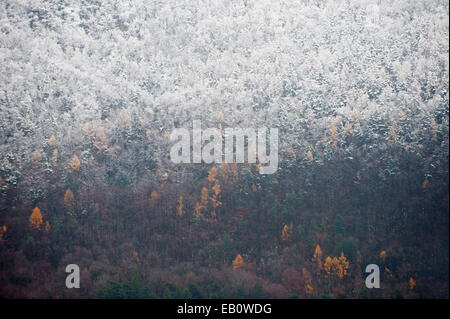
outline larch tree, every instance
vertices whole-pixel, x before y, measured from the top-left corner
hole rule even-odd
[[[317,244],[314,253],[313,258],[312,260],[317,263],[318,271],[320,271],[322,264],[321,258],[322,256],[322,251],[319,245],[320,244]]]
[[[178,216],[182,217],[184,213],[183,208],[183,196],[180,195],[178,202],[177,208],[177,212]]]
[[[217,174],[217,170],[216,166],[213,166],[210,170],[208,174],[208,181],[211,182],[211,183],[216,181]]]
[[[80,161],[76,154],[74,155],[71,160],[69,164],[70,167],[73,172],[78,172],[80,169]]]
[[[57,141],[56,140],[55,136],[52,134],[48,141],[49,142],[47,142],[50,147],[54,147],[55,146]]]
[[[414,287],[415,289],[417,283],[416,282],[414,278],[412,277],[410,277],[408,283],[408,288],[410,291],[414,290]]]
[[[233,270],[239,269],[244,267],[245,265],[245,263],[241,255],[239,254],[237,254],[237,255],[233,262]]]
[[[68,188],[65,193],[64,198],[64,204],[66,208],[70,208],[74,206],[75,202],[74,197],[74,195],[70,188]]]
[[[43,218],[40,209],[37,207],[35,207],[32,211],[32,215],[31,213],[29,220],[31,229],[40,230],[43,223]]]

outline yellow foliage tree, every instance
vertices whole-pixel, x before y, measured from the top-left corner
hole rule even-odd
[[[416,281],[411,277],[410,277],[408,282],[408,286],[410,287],[408,287],[410,291],[414,290],[414,289],[416,285]]]
[[[68,188],[65,193],[64,198],[64,204],[66,207],[70,207],[74,206],[75,202],[73,192]]]
[[[245,266],[245,264],[241,255],[239,254],[237,254],[237,255],[233,262],[233,269],[235,270],[241,268]]]
[[[310,150],[309,152],[308,150],[307,155],[307,156],[311,164],[313,161],[313,156]]]
[[[31,228],[33,229],[40,230],[42,223],[43,225],[43,220],[41,212],[39,208],[37,207],[35,207],[32,211],[32,213],[29,219]]]
[[[286,241],[290,240],[293,226],[291,223],[288,227],[288,225],[284,225],[283,229],[282,230],[281,239],[282,241]]]
[[[351,133],[352,131],[352,126],[350,121],[346,121],[344,128],[344,133],[347,135]]]
[[[78,155],[74,155],[70,163],[69,164],[69,165],[73,172],[78,172],[80,169],[80,162],[78,157],[76,156]]]
[[[313,261],[321,260],[322,255],[322,251],[319,245],[320,244],[317,244],[315,249],[313,257]]]
[[[327,256],[324,263],[324,268],[323,266],[325,273],[326,271],[327,276],[331,275],[333,268],[332,262],[332,258],[329,256]]]
[[[49,233],[51,229],[50,223],[47,221],[46,220],[45,228],[44,229],[46,233]]]
[[[322,251],[319,245],[317,243],[314,253],[313,258],[312,260],[317,263],[317,270],[319,273],[322,266],[322,262],[321,259],[322,255]]]
[[[343,277],[348,275],[348,273],[347,271],[349,267],[349,263],[343,252],[342,252],[340,257],[339,258],[339,262],[337,270],[337,274],[340,279],[344,278]]]
[[[6,225],[2,225],[4,226],[0,228],[0,243],[3,243],[4,242],[3,235],[7,230],[7,226]]]
[[[213,166],[210,170],[208,176],[208,181],[211,182],[215,182],[216,180],[217,174],[217,170],[216,166]]]
[[[53,135],[52,134],[48,141],[48,145],[51,147],[55,146],[57,141],[56,140],[55,136]]]
[[[427,187],[429,183],[428,177],[427,179],[426,177],[422,184],[422,188],[424,191]]]
[[[314,290],[311,284],[306,284],[305,291],[306,289],[306,294],[308,295],[312,295],[314,291]]]
[[[53,150],[52,159],[52,165],[55,166],[57,165],[58,159],[58,150],[56,149]]]
[[[201,212],[204,207],[198,202],[196,202],[196,204],[194,208],[194,214],[193,214],[195,218],[199,218],[198,219],[202,217],[202,213]]]
[[[184,212],[183,211],[183,196],[180,195],[178,203],[177,210],[178,216],[182,216]]]
[[[39,151],[37,150],[35,150],[32,154],[32,160],[34,164],[38,164],[41,161],[42,157]]]
[[[132,253],[133,260],[136,262],[139,262],[140,261],[138,253],[136,250],[133,250]]]
[[[212,188],[213,192],[213,196],[210,199],[212,204],[213,210],[212,214],[211,212],[212,217],[215,217],[216,215],[216,208],[223,204],[219,200],[219,196],[221,191],[220,184],[216,181],[215,185]]]
[[[159,200],[160,196],[160,195],[157,190],[153,190],[151,193],[150,198],[152,204],[154,205]]]
[[[333,148],[336,148],[338,140],[338,134],[337,119],[335,118],[333,118],[331,123],[330,132],[330,138]]]

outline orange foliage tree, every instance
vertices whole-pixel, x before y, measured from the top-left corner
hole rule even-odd
[[[183,211],[183,196],[180,196],[179,199],[177,209],[178,216],[182,216],[184,212]]]
[[[291,223],[288,227],[288,225],[284,225],[283,229],[282,230],[281,239],[282,241],[286,241],[290,240],[293,226]]]
[[[43,220],[41,212],[39,208],[37,207],[35,207],[32,211],[32,213],[29,219],[30,223],[30,227],[33,229],[40,230],[43,223]]]
[[[69,164],[69,165],[73,172],[78,172],[80,169],[80,163],[79,158],[75,155],[74,155],[70,163]]]
[[[241,255],[239,254],[237,254],[237,255],[233,262],[233,268],[234,270],[239,269],[245,267],[246,264],[245,263]]]
[[[410,276],[408,283],[408,288],[410,291],[414,290],[414,289],[416,285],[416,281],[411,277]]]
[[[315,250],[312,260],[317,263],[318,269],[318,271],[320,271],[322,264],[321,258],[322,256],[322,251],[319,245],[317,243]]]
[[[4,242],[3,235],[7,230],[7,226],[6,225],[2,225],[4,226],[0,228],[0,243],[3,243]]]
[[[216,166],[213,166],[210,170],[208,174],[208,180],[209,182],[213,182],[216,181],[217,174],[217,170]]]

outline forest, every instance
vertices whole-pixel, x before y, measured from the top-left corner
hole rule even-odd
[[[449,4],[444,0],[402,0],[391,2],[380,0],[166,0],[107,1],[99,0],[5,0],[0,3],[0,299],[134,298],[265,298],[412,299],[449,298]],[[203,128],[278,128],[278,168],[274,174],[260,174],[261,163],[175,163],[170,160],[171,132],[177,128],[191,129],[194,120],[201,120]],[[80,289],[67,289],[65,268],[71,263],[80,267]],[[379,265],[381,288],[366,288],[368,264]]]

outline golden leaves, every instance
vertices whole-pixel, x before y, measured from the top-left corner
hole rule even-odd
[[[180,215],[180,217],[184,214],[183,209],[183,196],[180,196],[178,202],[177,211],[179,217]]]
[[[308,295],[312,295],[314,291],[314,290],[311,284],[306,284],[305,291],[306,289],[306,294]]]
[[[52,165],[55,166],[57,165],[58,159],[58,150],[56,149],[54,149],[52,155]]]
[[[338,126],[338,120],[335,118],[333,118],[331,122],[330,133],[330,140],[333,147],[334,148],[338,147],[337,146],[338,138],[338,129],[337,124]]]
[[[194,208],[194,212],[193,214],[195,218],[199,219],[203,216],[201,212],[201,210],[205,207],[203,206],[198,202],[196,202],[196,204]]]
[[[287,241],[291,239],[291,236],[293,227],[292,223],[288,226],[289,225],[284,225],[283,230],[282,228],[281,240],[283,241]]]
[[[310,163],[314,162],[313,161],[313,156],[311,152],[312,151],[308,151],[307,153],[307,157],[308,157]]]
[[[41,212],[39,208],[37,207],[36,207],[32,210],[32,214],[31,214],[29,219],[30,223],[30,227],[33,229],[40,230],[43,223],[43,220]]]
[[[42,158],[42,157],[39,151],[37,150],[36,150],[32,153],[31,157],[34,165],[35,164],[36,165],[40,163]]]
[[[0,243],[2,243],[6,240],[3,239],[3,234],[7,231],[7,227],[6,225],[2,225],[4,226],[0,228]]]
[[[424,191],[427,187],[429,183],[428,177],[427,179],[426,177],[422,184],[422,188]]]
[[[74,196],[74,195],[70,188],[68,188],[65,193],[64,198],[64,204],[66,207],[67,208],[73,207],[75,203]]]
[[[410,291],[414,290],[414,287],[415,289],[417,283],[416,282],[413,278],[414,277],[410,277],[408,283],[408,288]]]
[[[317,244],[315,249],[313,257],[313,261],[320,261],[322,256],[322,251],[319,245]]]
[[[139,262],[140,260],[138,253],[136,250],[133,250],[132,253],[132,257],[135,262]]]
[[[329,277],[332,273],[333,274],[337,276],[341,279],[343,279],[343,277],[348,275],[347,271],[349,267],[349,263],[343,252],[342,252],[339,258],[335,257],[331,258],[329,255],[325,260],[325,264],[324,262],[323,268],[327,275]]]
[[[246,264],[243,259],[241,255],[239,254],[237,254],[237,255],[233,262],[233,270],[239,269],[245,267],[246,265]]]
[[[56,140],[55,136],[52,134],[48,141],[49,142],[47,142],[50,147],[54,147],[55,146],[57,141]]]
[[[326,272],[328,276],[331,275],[332,269],[333,268],[332,265],[332,258],[329,256],[327,256],[325,260],[324,267],[323,267],[325,272]]]
[[[51,229],[50,223],[47,221],[46,222],[44,230],[46,233],[49,233]]]
[[[216,181],[217,173],[217,169],[214,165],[210,170],[208,174],[208,180],[209,182],[213,182]]]
[[[343,252],[342,252],[340,257],[339,258],[339,263],[337,266],[337,274],[340,279],[344,278],[343,277],[348,275],[348,273],[347,271],[349,267],[349,263]]]
[[[158,201],[160,199],[160,195],[156,189],[151,192],[150,198],[152,205],[155,205]]]
[[[70,163],[69,164],[69,165],[73,172],[78,172],[80,169],[80,162],[77,156],[78,155],[74,155]]]

